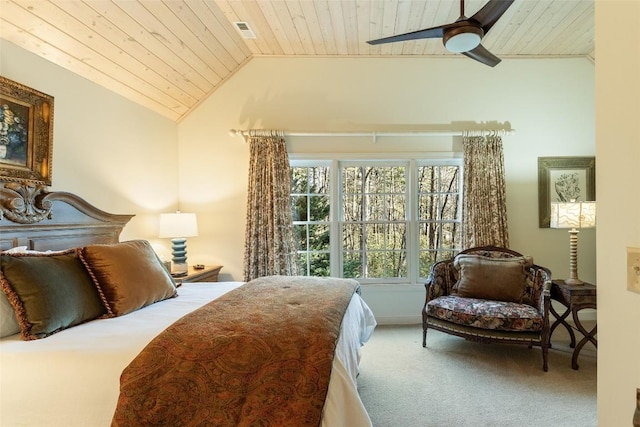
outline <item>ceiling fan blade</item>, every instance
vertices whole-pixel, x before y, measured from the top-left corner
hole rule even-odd
[[[492,67],[493,67],[502,61],[490,52],[480,44],[470,50],[465,50],[480,41],[483,37],[506,11],[515,0],[490,0],[477,12],[470,18],[466,18],[464,14],[464,0],[460,0],[460,18],[452,23],[430,28],[368,41],[366,42],[371,45],[419,39],[436,38],[442,38],[446,48],[453,52],[459,52],[470,58]]]
[[[482,28],[485,34],[488,32],[497,21],[506,11],[515,0],[491,0],[469,19],[470,20],[478,22]]]
[[[480,44],[471,51],[463,52],[461,53],[466,56],[482,63],[491,67],[493,67],[502,61],[497,57],[490,52]]]
[[[431,38],[440,38],[444,35],[444,30],[453,27],[457,26],[457,24],[453,23],[430,28],[397,35],[387,37],[378,39],[372,40],[367,41],[368,44],[373,45],[402,41]]]

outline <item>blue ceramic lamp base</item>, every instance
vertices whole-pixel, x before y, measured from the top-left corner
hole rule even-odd
[[[186,244],[186,238],[173,238],[172,241],[172,264],[173,262],[172,271],[172,276],[179,276],[186,275],[188,271],[187,255]]]

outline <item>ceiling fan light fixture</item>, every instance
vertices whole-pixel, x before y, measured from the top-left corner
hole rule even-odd
[[[451,52],[461,53],[470,51],[476,48],[480,43],[484,32],[481,28],[468,25],[450,29],[443,34],[443,42],[446,49]]]

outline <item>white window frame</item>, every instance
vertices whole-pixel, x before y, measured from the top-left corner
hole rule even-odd
[[[335,189],[333,173],[334,162],[330,160],[319,160],[315,161],[309,160],[304,160],[294,161],[290,160],[290,168],[295,167],[326,167],[330,168],[330,182],[328,195],[330,202],[329,229],[330,233],[330,263],[331,269],[330,276],[338,277],[334,270],[335,249],[334,249],[336,242],[334,238],[335,231],[334,206],[334,194],[336,194]],[[308,224],[308,221],[303,222]],[[307,249],[308,247],[308,241],[307,243]]]
[[[407,159],[401,160],[363,159],[361,160],[350,160],[338,161],[337,167],[339,168],[335,173],[338,180],[338,188],[337,199],[332,201],[332,208],[335,201],[335,206],[338,211],[338,222],[337,222],[339,242],[339,261],[338,265],[339,269],[338,274],[342,278],[343,254],[341,242],[343,241],[343,219],[340,215],[342,212],[341,206],[342,196],[341,188],[342,168],[351,167],[406,167],[406,205],[407,216],[405,219],[408,241],[407,239],[407,278],[401,278],[390,277],[386,278],[356,278],[362,283],[407,283],[411,281],[412,267],[410,256],[412,246],[411,231],[412,204],[411,187],[412,176],[410,161]]]
[[[426,277],[419,277],[419,264],[418,237],[417,233],[418,221],[416,217],[418,200],[417,193],[417,167],[424,165],[435,165],[439,166],[454,165],[459,167],[459,185],[460,193],[458,211],[462,213],[462,205],[463,164],[461,156],[440,156],[427,153],[410,153],[392,158],[386,153],[380,153],[370,154],[341,154],[329,156],[323,155],[290,155],[290,167],[307,167],[318,166],[330,168],[330,189],[329,193],[330,201],[330,275],[336,277],[341,277],[343,261],[342,256],[342,225],[340,215],[340,204],[342,199],[341,188],[341,166],[391,166],[406,165],[408,169],[407,184],[407,252],[408,274],[406,278],[356,278],[361,284],[423,284]]]

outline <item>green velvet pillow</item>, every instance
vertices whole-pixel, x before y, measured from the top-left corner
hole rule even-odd
[[[64,329],[99,317],[106,314],[98,293],[81,261],[77,256],[75,250],[52,254],[1,254],[0,259],[0,285],[14,309],[21,331],[22,339],[29,340],[43,338]]]
[[[0,292],[0,338],[16,334],[20,332],[20,327],[16,317],[14,309],[4,292]]]
[[[148,242],[143,240],[135,240],[113,244],[102,244],[86,246],[80,249],[80,257],[91,275],[109,315],[114,316],[119,316],[129,313],[156,302],[169,298],[177,296],[176,284]]]
[[[468,254],[461,254],[454,259],[454,266],[459,272],[459,279],[454,288],[459,296],[472,298],[521,303],[527,284],[527,274],[525,269],[532,261],[524,257],[494,258]]]

